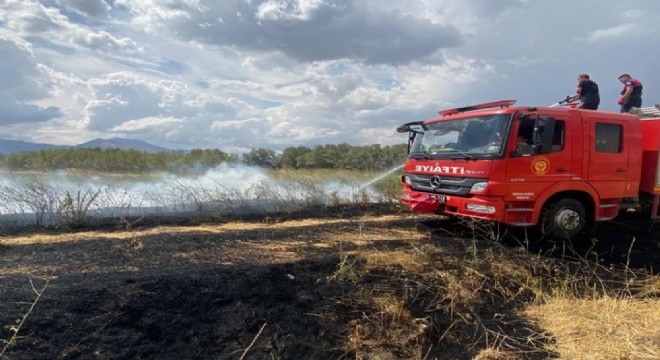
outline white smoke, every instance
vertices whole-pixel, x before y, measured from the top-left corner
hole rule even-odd
[[[223,164],[200,175],[184,176],[166,173],[148,176],[126,175],[121,176],[105,175],[82,175],[63,171],[44,174],[0,174],[0,223],[22,224],[26,223],[49,224],[66,221],[81,220],[85,217],[110,217],[114,218],[155,215],[219,215],[233,213],[261,213],[298,210],[308,205],[324,205],[358,201],[382,200],[384,196],[369,188],[373,180],[364,184],[331,180],[304,179],[292,180],[280,180],[270,177],[265,169],[233,164]]]

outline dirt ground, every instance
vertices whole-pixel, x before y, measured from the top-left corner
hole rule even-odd
[[[436,217],[419,217],[389,206],[364,209],[338,209],[243,220],[156,221],[99,225],[78,229],[46,229],[0,230],[0,347],[6,359],[470,359],[557,358],[546,346],[553,341],[543,330],[518,314],[521,309],[538,299],[540,285],[529,284],[536,275],[552,282],[565,257],[581,255],[605,266],[624,266],[641,271],[660,268],[659,234],[644,223],[611,224],[598,230],[597,241],[586,239],[573,250],[553,243],[524,242],[524,232],[510,232],[503,242],[488,241],[479,229]],[[502,264],[500,258],[512,259]]]

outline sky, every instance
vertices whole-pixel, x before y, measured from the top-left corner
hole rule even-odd
[[[519,105],[546,106],[575,93],[577,74],[586,73],[600,86],[601,110],[618,111],[619,75],[627,72],[644,84],[644,107],[660,103],[660,0],[257,0],[0,0],[0,138],[71,146],[97,138],[128,137],[171,149],[216,148],[235,154],[259,147],[280,150],[287,147],[345,143],[356,145],[405,143],[406,137],[394,130],[402,123],[433,118],[441,109],[506,99],[517,99]]]

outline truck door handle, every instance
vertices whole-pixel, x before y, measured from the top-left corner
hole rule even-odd
[[[621,173],[626,172],[626,169],[622,168],[618,168],[615,170],[617,173]]]
[[[569,170],[565,168],[558,168],[554,171],[562,173],[564,172],[566,172]]]

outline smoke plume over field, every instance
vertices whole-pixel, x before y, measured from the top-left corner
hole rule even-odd
[[[350,181],[299,176],[292,180],[276,179],[260,168],[224,164],[199,175],[183,176],[167,173],[149,176],[127,175],[123,176],[103,175],[83,175],[64,172],[44,174],[0,174],[0,223],[16,225],[31,224],[83,223],[88,218],[98,217],[107,218],[156,215],[221,215],[231,213],[262,213],[298,210],[304,206],[338,204],[347,202],[383,200],[384,196],[371,189],[372,181]]]

